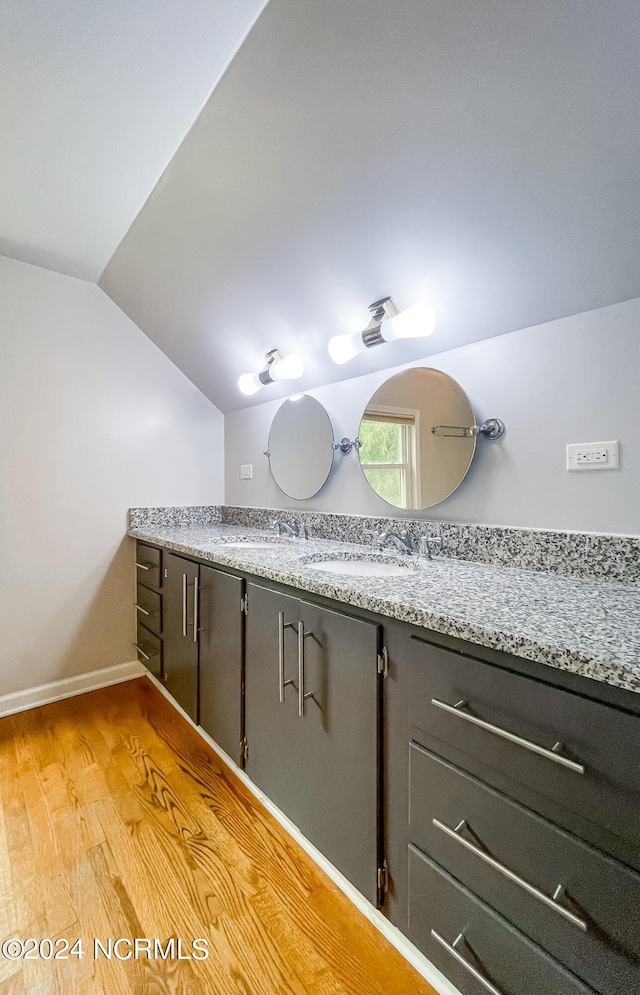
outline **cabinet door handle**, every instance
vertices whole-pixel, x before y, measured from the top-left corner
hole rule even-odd
[[[149,571],[150,567],[141,563],[137,562],[135,564],[136,568],[141,569],[145,571]]]
[[[193,622],[193,640],[196,644],[198,640],[198,632],[199,596],[199,579],[197,573],[194,579],[194,599]]]
[[[558,752],[561,748],[561,743],[557,743],[553,749],[548,749],[466,712],[460,710],[467,707],[466,701],[460,701],[453,706],[434,698],[430,703],[463,720],[479,727],[491,733],[575,772],[581,774],[585,773],[584,765],[572,760]]]
[[[305,700],[313,696],[313,692],[309,692],[305,693],[304,687],[305,675],[305,660],[304,639],[312,634],[312,632],[305,632],[304,622],[300,620],[298,624],[298,713],[299,717],[304,718],[304,704]]]
[[[293,683],[292,679],[285,681],[285,658],[284,635],[285,629],[294,627],[292,623],[284,623],[284,612],[278,612],[278,653],[279,675],[279,700],[281,704],[285,702],[285,687]]]
[[[431,935],[459,964],[481,984],[490,995],[503,995],[503,993],[498,989],[478,970],[456,949],[458,943],[465,937],[461,932],[452,944],[448,943],[436,930],[432,929]]]
[[[147,661],[151,660],[151,656],[147,654],[144,650],[139,644],[135,643],[133,645],[137,650],[140,655]]]
[[[456,841],[503,876],[510,880],[533,897],[562,916],[569,922],[584,932],[587,932],[587,923],[562,905],[553,898],[537,888],[493,858],[485,851],[460,835],[460,831],[468,824],[464,820],[454,829],[435,818],[432,821],[434,826]],[[556,894],[561,893],[562,888],[556,889]]]
[[[150,616],[152,612],[150,612],[138,604],[134,603],[135,608],[140,612],[146,616]]]
[[[182,578],[182,633],[183,637],[187,637],[187,577],[186,573],[183,573]]]

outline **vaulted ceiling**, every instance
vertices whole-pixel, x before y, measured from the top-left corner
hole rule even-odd
[[[38,89],[38,115],[26,119],[30,164],[21,178],[27,155],[0,166],[0,250],[15,255],[21,242],[27,258],[93,278],[121,239],[98,283],[195,384],[225,411],[266,400],[267,391],[246,399],[236,388],[238,374],[259,369],[269,348],[302,352],[308,369],[295,388],[302,390],[566,315],[640,295],[640,59],[640,6],[636,0],[283,0],[268,2],[178,149],[183,135],[261,5],[254,0],[92,4],[91,28],[72,19],[57,25],[55,11],[71,0],[53,0],[39,9],[32,49],[36,68],[2,67],[24,99],[9,122],[18,134],[18,119]],[[325,346],[332,335],[366,325],[368,304],[389,293],[402,308],[428,296],[439,320],[432,339],[384,345],[340,368],[330,362]],[[268,387],[270,400],[289,392],[287,384]],[[20,27],[23,4],[10,0],[13,19]],[[176,151],[155,189],[141,206],[172,151]],[[27,206],[12,203],[11,188],[25,196]],[[52,92],[42,104],[42,86],[50,79]],[[216,18],[222,18],[230,32],[219,34]]]
[[[263,0],[24,0],[2,0],[0,14],[0,253],[95,282],[179,145],[264,4]]]

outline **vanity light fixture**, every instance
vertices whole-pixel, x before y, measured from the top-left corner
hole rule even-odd
[[[423,301],[401,312],[390,297],[386,297],[369,306],[371,321],[363,331],[338,335],[329,340],[328,349],[331,359],[338,364],[343,364],[369,348],[389,341],[429,336],[433,333],[435,326],[435,313],[429,302]]]
[[[283,356],[278,349],[272,349],[265,355],[265,367],[258,373],[247,373],[240,376],[238,380],[238,386],[241,392],[248,396],[255,394],[264,385],[281,380],[298,379],[304,374],[304,364],[301,357],[293,353]]]

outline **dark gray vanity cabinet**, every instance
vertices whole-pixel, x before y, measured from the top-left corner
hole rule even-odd
[[[163,559],[164,570],[163,601],[163,680],[168,691],[194,722],[198,721],[198,620],[199,599],[198,595],[199,569],[198,564],[172,553],[165,552]]]
[[[155,677],[162,678],[162,626],[163,622],[162,569],[162,550],[138,542],[136,548],[136,598],[134,604],[136,615],[136,638],[134,644],[139,659]]]
[[[464,995],[499,991],[500,995],[627,995],[640,989],[640,703],[637,695],[354,607],[345,612],[336,602],[138,544],[137,643],[141,658],[182,706],[319,850],[453,981]]]
[[[249,582],[247,586],[248,614],[246,623],[245,708],[248,755],[247,771],[251,778],[300,830],[372,903],[376,903],[379,856],[378,781],[378,715],[379,709],[378,626]]]
[[[410,845],[408,854],[410,895],[409,937],[458,989],[464,995],[586,995],[594,995],[594,991],[505,920],[416,847]],[[627,995],[636,989],[629,988]]]
[[[640,930],[640,874],[599,851],[414,743],[410,749],[410,826],[412,842],[480,898],[586,982],[609,993],[632,993],[640,980]]]
[[[546,682],[438,646],[415,634],[411,639],[410,694],[410,718],[412,739],[561,825],[640,870],[640,834],[638,830],[640,787],[640,768],[637,745],[640,740],[639,716]]]
[[[469,644],[437,645],[437,634],[396,629],[391,641],[390,675],[404,686],[403,712],[392,713],[399,729],[404,721],[407,748],[396,754],[394,771],[404,765],[405,800],[400,787],[390,787],[407,811],[405,841],[398,821],[389,859],[400,904],[406,903],[408,936],[468,995],[483,991],[518,992],[593,992],[621,995],[640,990],[640,778],[640,714],[588,696],[598,689],[571,675],[560,675],[489,650],[495,659],[480,660]]]
[[[199,591],[199,724],[232,759],[242,767],[244,759],[242,702],[243,698],[244,610],[244,582],[243,578],[201,564]]]

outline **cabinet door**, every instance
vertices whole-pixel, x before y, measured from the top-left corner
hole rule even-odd
[[[241,608],[244,581],[240,578],[207,566],[200,566],[199,653],[199,724],[234,761],[241,761],[243,670],[243,614]]]
[[[377,626],[253,585],[248,586],[248,603],[246,673],[246,734],[249,745],[248,774],[333,864],[373,903],[376,899],[376,874],[378,863],[378,810],[377,779],[378,721]],[[304,662],[304,714],[300,716],[301,655]],[[284,653],[282,676],[286,684],[281,702],[280,639]],[[280,633],[280,612],[286,629]]]
[[[305,768],[313,774],[313,784],[309,783],[303,811],[313,827],[312,841],[374,905],[376,901],[376,873],[378,862],[378,796],[377,792],[378,748],[378,672],[377,667],[378,625],[303,602],[300,608],[300,619],[304,627],[304,693],[311,696],[304,703],[304,718],[298,718],[304,739]]]
[[[171,553],[166,553],[164,557],[164,589],[163,662],[163,679],[168,690],[193,721],[197,721],[198,675],[198,652],[197,633],[194,634],[194,616],[196,608],[198,565]]]
[[[297,717],[297,696],[295,687],[289,682],[283,692],[284,701],[280,701],[280,648],[283,662],[282,682],[297,680],[297,628],[299,600],[250,583],[247,587],[248,609],[245,646],[245,732],[249,749],[247,770],[252,780],[288,815],[296,821],[291,813],[295,804],[296,774],[295,762],[303,741],[301,725]],[[279,616],[282,612],[282,648],[279,644]]]

